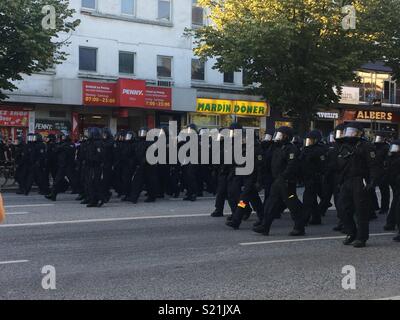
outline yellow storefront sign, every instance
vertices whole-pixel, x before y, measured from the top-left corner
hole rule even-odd
[[[196,111],[201,113],[224,114],[232,114],[248,116],[265,116],[269,115],[269,105],[265,102],[243,101],[226,100],[210,99],[197,99],[197,106]]]

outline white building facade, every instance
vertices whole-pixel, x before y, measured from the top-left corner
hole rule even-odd
[[[70,6],[76,10],[74,18],[82,20],[80,26],[69,35],[62,35],[60,40],[67,40],[70,44],[64,48],[68,55],[67,60],[53,69],[27,77],[17,83],[18,90],[8,93],[9,99],[1,103],[0,110],[3,116],[0,120],[2,134],[14,138],[17,134],[35,131],[45,134],[67,129],[77,137],[89,126],[110,127],[114,133],[120,130],[137,130],[144,125],[150,127],[166,125],[169,120],[177,120],[181,126],[193,121],[200,127],[214,127],[227,126],[233,119],[242,122],[245,127],[265,128],[266,118],[269,113],[269,108],[262,99],[245,93],[242,73],[223,74],[213,68],[215,61],[210,60],[202,64],[193,54],[192,38],[184,35],[185,29],[195,27],[207,23],[206,14],[195,0],[70,0]]]

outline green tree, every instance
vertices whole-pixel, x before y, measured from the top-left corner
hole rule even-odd
[[[75,29],[79,24],[80,20],[72,20],[74,10],[68,8],[69,1],[63,0],[0,0],[0,100],[6,98],[4,91],[7,90],[14,91],[16,87],[13,81],[22,80],[22,74],[28,75],[45,70],[56,64],[62,63],[66,58],[66,54],[62,49],[62,47],[69,44],[60,37],[67,38],[69,33]],[[43,28],[42,21],[46,14],[42,12],[43,7],[47,5],[55,7],[55,29],[49,29]]]
[[[218,60],[214,67],[224,72],[246,70],[249,80],[260,85],[253,92],[264,96],[272,106],[286,112],[291,111],[300,116],[300,126],[299,131],[304,132],[308,127],[313,115],[317,109],[328,107],[340,99],[333,88],[338,87],[340,95],[343,82],[355,80],[354,71],[364,63],[381,60],[385,61],[400,75],[399,60],[400,0],[365,0],[349,1],[311,0],[199,0],[209,13],[211,24],[194,30],[188,30],[188,34],[193,34],[196,47],[195,53],[204,59],[214,57]],[[356,10],[356,28],[348,30],[343,29],[342,22],[346,16],[341,7],[352,4]]]

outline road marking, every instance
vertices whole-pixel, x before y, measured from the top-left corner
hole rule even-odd
[[[54,206],[54,204],[32,204],[30,205],[9,205],[4,207],[7,208],[18,208],[35,207],[47,207]]]
[[[45,226],[54,225],[73,224],[93,223],[108,222],[118,222],[125,221],[144,220],[159,219],[180,218],[203,217],[207,217],[211,214],[192,214],[190,215],[180,215],[158,216],[137,217],[117,218],[94,219],[82,220],[60,221],[29,223],[12,224],[8,224],[0,225],[0,228],[25,227],[34,226]]]
[[[208,196],[210,197],[197,197],[197,200],[213,200],[215,199],[215,195],[214,197],[212,196]],[[172,201],[183,201],[183,198],[170,198],[167,200]]]
[[[30,213],[28,212],[15,212],[9,213],[7,212],[6,214],[7,216],[12,215],[25,215]]]
[[[239,243],[239,245],[244,246],[256,245],[267,244],[286,243],[301,242],[311,241],[326,240],[336,240],[345,239],[345,236],[337,236],[333,237],[325,237],[311,238],[291,239],[280,240],[268,241],[253,242],[243,243]],[[395,235],[395,233],[381,233],[377,234],[370,234],[370,236],[388,236]]]
[[[0,265],[14,264],[25,263],[29,262],[29,260],[16,260],[14,261],[3,261],[1,262],[0,260]]]
[[[379,299],[375,299],[378,300],[400,300],[400,296],[396,296],[394,297],[385,298]]]

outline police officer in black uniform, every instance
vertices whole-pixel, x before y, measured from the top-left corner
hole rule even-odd
[[[394,140],[390,146],[390,150],[389,155],[387,161],[387,168],[385,176],[393,191],[393,200],[388,217],[387,222],[385,229],[386,230],[394,231],[396,224],[398,229],[398,234],[393,240],[400,243],[400,140]]]
[[[75,164],[76,150],[75,145],[72,141],[71,137],[67,134],[64,133],[60,135],[60,140],[59,144],[55,150],[56,155],[57,159],[57,171],[55,179],[54,178],[52,189],[50,194],[46,195],[46,198],[53,201],[57,201],[57,195],[60,193],[65,192],[68,187],[68,183],[71,186],[72,190],[77,190],[78,179]]]
[[[15,173],[15,179],[18,185],[18,189],[15,193],[20,195],[25,194],[25,180],[27,168],[26,153],[26,145],[22,136],[17,137],[17,143],[15,147],[15,166],[16,164]]]
[[[147,150],[151,146],[153,142],[146,140],[148,131],[148,127],[144,127],[139,130],[138,136],[138,140],[135,145],[136,169],[133,177],[131,191],[129,199],[132,203],[136,204],[142,191],[146,188],[147,192],[147,197],[145,201],[147,203],[155,202],[157,197],[157,193],[158,188],[157,183],[157,165],[153,165],[148,163],[146,157]]]
[[[108,203],[112,195],[110,190],[112,185],[113,175],[114,153],[114,144],[115,142],[112,134],[110,128],[102,128],[102,134],[104,149],[104,161],[103,168],[102,191],[102,198],[104,203]]]
[[[57,138],[55,134],[49,134],[47,138],[47,162],[48,176],[50,176],[53,180],[54,181],[56,177],[57,171],[57,156],[56,152],[57,146]]]
[[[280,127],[274,135],[274,142],[276,146],[272,157],[271,168],[274,181],[272,185],[270,195],[264,206],[264,215],[262,224],[253,228],[253,231],[269,236],[270,229],[273,222],[276,218],[278,213],[280,213],[283,202],[290,212],[295,224],[293,231],[290,232],[289,236],[301,236],[305,234],[305,218],[303,212],[302,204],[298,198],[296,189],[300,165],[299,160],[299,149],[291,143],[293,136],[293,132],[291,128],[287,127]]]
[[[378,199],[376,194],[376,190],[373,190],[372,193],[373,204],[375,209],[380,209],[378,214],[387,214],[389,210],[390,202],[390,189],[389,184],[385,176],[382,176],[378,184],[379,189],[381,193],[381,204],[379,207]],[[376,153],[377,157],[376,158],[382,168],[386,166],[388,158],[390,146],[386,141],[385,133],[379,132],[375,134],[374,144],[376,149]]]
[[[123,177],[122,170],[122,150],[124,143],[126,132],[125,131],[121,131],[117,133],[115,140],[113,144],[113,173],[112,184],[119,197],[121,197],[123,192],[121,191],[123,190],[122,183],[122,175]]]
[[[317,130],[313,130],[306,135],[305,143],[300,155],[301,172],[305,187],[303,197],[303,208],[306,220],[311,225],[320,225],[322,222],[321,217],[321,213],[318,209],[318,196],[322,197],[321,193],[322,189],[322,178],[325,170],[327,147],[322,142],[322,136],[321,132]]]
[[[136,136],[134,132],[128,131],[125,136],[124,140],[120,147],[121,153],[120,157],[121,175],[122,173],[121,182],[121,191],[122,201],[130,201],[131,185],[133,176],[136,169],[136,150],[135,152],[136,139],[135,141]]]
[[[236,230],[239,228],[243,220],[247,220],[252,211],[251,205],[257,213],[258,219],[261,220],[263,213],[263,206],[259,194],[262,188],[263,182],[262,180],[263,176],[264,160],[262,146],[253,138],[254,144],[253,155],[251,155],[254,159],[254,167],[252,172],[247,175],[242,175],[236,170],[239,168],[245,166],[234,161],[228,176],[228,197],[232,211],[232,218],[227,220],[226,225]],[[237,133],[242,127],[238,124],[233,124],[230,129]],[[245,137],[242,137],[243,140],[242,145],[242,155],[246,150],[246,142]],[[241,138],[234,133],[234,139]]]
[[[364,134],[364,129],[361,123],[352,123],[347,125],[344,134],[344,142],[339,151],[338,158],[339,180],[340,189],[339,200],[339,204],[341,208],[344,220],[344,226],[347,237],[344,241],[345,245],[352,245],[356,248],[366,247],[366,243],[369,238],[369,220],[372,210],[370,193],[376,186],[381,175],[381,171],[377,159],[375,147],[363,138]]]
[[[105,151],[104,144],[102,140],[102,134],[101,129],[97,128],[90,128],[87,146],[87,163],[88,177],[87,181],[88,187],[88,202],[87,207],[90,208],[97,207],[101,207],[104,203],[102,191],[102,187],[103,169],[105,161]]]

